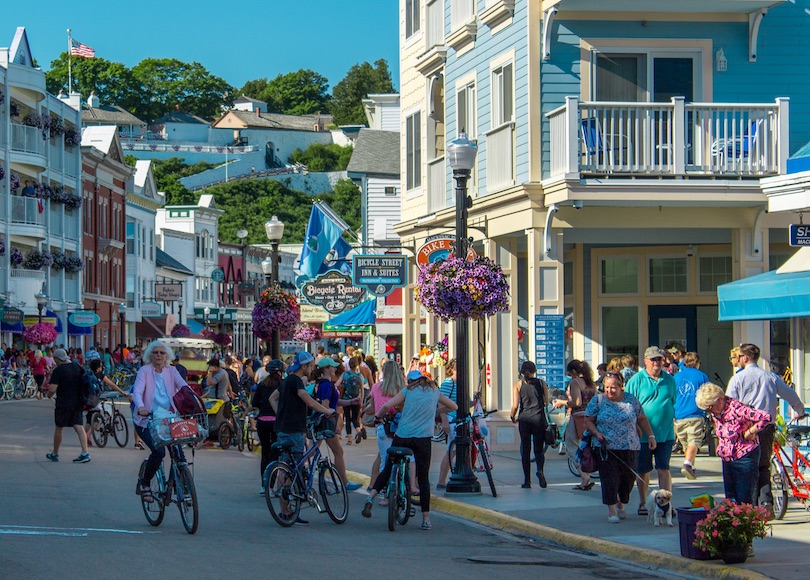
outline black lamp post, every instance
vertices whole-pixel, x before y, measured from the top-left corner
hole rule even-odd
[[[120,342],[122,350],[122,365],[125,361],[123,359],[123,349],[126,345],[125,319],[126,311],[127,307],[125,303],[120,303],[118,307],[120,330]]]
[[[456,238],[454,252],[455,256],[466,260],[468,247],[467,232],[468,209],[471,203],[467,188],[467,183],[474,165],[477,152],[477,145],[468,139],[466,133],[462,130],[457,139],[453,140],[446,149],[456,184],[455,196],[456,202]],[[448,481],[446,493],[481,493],[480,483],[472,470],[470,451],[471,439],[469,422],[461,422],[456,425],[456,470]],[[468,379],[468,318],[463,317],[456,319],[456,368],[457,400],[458,406],[457,419],[462,420],[469,416],[470,398]]]
[[[43,311],[47,303],[48,297],[43,291],[41,291],[35,295],[38,311],[38,323],[42,324],[42,319]]]
[[[222,305],[219,309],[219,331],[223,333],[224,327],[224,316],[226,312],[226,308]]]
[[[265,223],[265,231],[271,246],[270,269],[266,268],[266,259],[262,264],[265,275],[269,274],[268,286],[277,283],[279,278],[278,266],[279,264],[279,243],[283,236],[284,224],[274,215],[270,220]],[[273,359],[280,359],[280,332],[278,328],[274,328],[272,333],[271,350],[271,355]]]
[[[182,325],[182,312],[183,308],[184,300],[182,296],[180,296],[177,301],[178,305],[178,323]]]
[[[205,326],[208,331],[209,328],[209,316],[211,311],[210,307],[206,306],[203,311],[204,312],[205,322]]]

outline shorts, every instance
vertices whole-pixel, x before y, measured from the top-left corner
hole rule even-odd
[[[57,407],[55,410],[55,423],[56,427],[72,427],[76,425],[83,426],[83,412],[81,408],[73,409],[75,408],[61,408]]]
[[[700,448],[704,439],[705,431],[705,419],[701,417],[699,418],[688,418],[675,421],[675,432],[678,440],[684,448],[690,445]]]
[[[305,450],[305,433],[287,433],[279,432],[277,435],[277,442],[281,443],[292,442],[293,446],[291,450],[293,454],[303,454]]]
[[[642,443],[638,458],[638,473],[643,474],[651,472],[653,468],[653,456],[655,459],[655,469],[662,470],[670,470],[670,459],[674,441],[667,441],[665,442],[657,443],[656,449],[651,451],[646,443]]]

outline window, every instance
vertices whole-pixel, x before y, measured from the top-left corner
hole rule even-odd
[[[410,190],[421,187],[421,112],[417,112],[406,118],[406,189]]]
[[[154,232],[155,231],[150,228],[149,233],[150,231],[150,240],[149,255],[149,259],[154,262],[155,256],[155,236]]]
[[[457,91],[456,131],[457,135],[462,131],[466,132],[468,139],[475,140],[477,135],[476,117],[475,84],[471,83],[463,87]]]
[[[602,311],[602,318],[601,323],[603,336],[604,356],[601,360],[607,360],[625,355],[638,356],[639,351],[638,328],[639,315],[637,306],[603,306]]]
[[[650,293],[685,293],[687,290],[687,257],[678,257],[676,258],[651,258],[649,261],[649,289]]]
[[[141,225],[140,232],[140,243],[141,241],[140,256],[142,258],[146,258],[147,255],[146,250],[146,227]]]
[[[601,282],[600,286],[602,294],[635,294],[639,293],[638,272],[639,268],[638,259],[634,257],[620,257],[616,258],[606,258],[601,261]]]
[[[405,35],[406,39],[412,36],[420,30],[420,0],[405,0]]]
[[[474,20],[475,15],[474,4],[474,0],[451,0],[451,31],[455,31],[464,25]]]
[[[85,192],[85,196],[84,201],[82,205],[84,212],[84,232],[90,235],[94,235],[92,224],[93,214],[92,210],[93,208],[92,200],[92,196],[89,192]]]
[[[732,281],[732,260],[730,256],[701,256],[699,259],[699,292],[704,292],[715,293],[719,285]]]
[[[492,75],[492,127],[493,129],[508,122],[512,121],[514,108],[513,95],[513,65],[510,63],[493,70]]]
[[[701,54],[693,50],[685,51],[669,50],[665,52],[653,51],[615,53],[605,52],[596,53],[593,60],[594,76],[593,88],[595,101],[644,102],[669,102],[674,96],[684,96],[687,103],[702,98],[700,80]]]
[[[126,242],[126,251],[128,255],[135,255],[136,251],[137,243],[136,235],[137,231],[137,224],[133,222],[127,222],[126,227],[126,233],[127,237]]]

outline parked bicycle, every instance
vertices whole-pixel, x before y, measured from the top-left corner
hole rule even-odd
[[[122,448],[126,447],[129,435],[127,422],[124,416],[116,407],[115,402],[120,396],[118,392],[109,392],[101,394],[101,401],[98,410],[91,411],[91,433],[93,440],[98,447],[102,448],[106,446],[108,440],[108,436],[112,435],[115,440],[117,445]]]
[[[150,494],[141,495],[142,508],[148,522],[153,526],[159,526],[163,521],[166,506],[174,503],[178,506],[184,527],[189,534],[194,534],[197,530],[199,521],[198,502],[192,471],[193,462],[189,463],[182,451],[182,445],[195,442],[207,436],[208,417],[204,413],[169,419],[150,420],[150,431],[157,446],[168,446],[170,461],[167,480],[162,463],[150,483]],[[145,459],[139,471],[139,482],[143,477],[146,465]]]
[[[486,437],[481,428],[480,421],[491,414],[496,413],[498,409],[484,410],[480,402],[480,392],[474,395],[473,400],[474,412],[463,419],[456,419],[450,423],[456,425],[460,423],[471,423],[470,432],[471,432],[470,457],[474,472],[485,472],[493,497],[498,497],[492,474],[493,464]],[[456,441],[454,440],[448,449],[450,464],[452,473],[457,473],[456,452]]]
[[[283,527],[290,527],[295,523],[304,504],[314,508],[320,513],[326,512],[335,524],[343,524],[348,518],[348,494],[339,473],[332,463],[328,455],[322,455],[319,446],[321,441],[335,435],[334,429],[325,429],[321,427],[322,417],[316,420],[309,420],[307,427],[307,437],[312,443],[297,462],[293,458],[291,450],[294,445],[290,442],[275,442],[272,447],[279,455],[279,459],[269,464],[264,473],[263,482],[266,489],[265,497],[268,508],[274,520]],[[316,470],[318,475],[318,490],[313,486]]]
[[[802,454],[800,448],[810,440],[810,426],[806,425],[788,424],[783,431],[778,432],[774,440],[774,449],[771,461],[771,489],[773,496],[774,517],[778,520],[782,519],[786,513],[790,496],[797,499],[805,509],[809,511],[810,487],[805,477],[810,471],[810,453]]]

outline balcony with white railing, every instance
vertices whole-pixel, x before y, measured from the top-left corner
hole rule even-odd
[[[64,222],[64,237],[73,240],[79,240],[81,235],[81,226],[78,210],[73,210],[73,211],[65,213]]]
[[[12,131],[11,148],[14,151],[41,155],[45,156],[46,141],[42,139],[40,128],[12,123],[11,126]]]
[[[45,226],[45,213],[44,209],[45,201],[31,197],[11,195],[11,222],[17,224],[24,224],[40,226]],[[42,206],[42,211],[40,211],[40,203]]]
[[[427,162],[428,207],[428,213],[432,213],[447,207],[446,184],[446,168],[444,155]]]
[[[789,100],[781,97],[771,104],[687,103],[680,96],[667,103],[603,102],[580,102],[577,97],[567,97],[565,105],[548,113],[550,141],[549,167],[543,183],[592,177],[621,178],[655,177],[661,179],[671,178],[752,179],[784,173],[789,152]]]
[[[51,169],[57,171],[62,172],[64,167],[64,160],[63,156],[64,152],[62,147],[55,145],[51,143],[48,147],[49,151],[49,164]]]
[[[64,156],[64,164],[63,173],[68,176],[73,177],[78,177],[81,173],[80,156],[76,153],[72,153],[65,149]]]
[[[9,290],[13,291],[15,299],[35,305],[34,296],[42,290],[42,286],[46,279],[46,272],[43,270],[32,270],[12,267],[10,271]]]
[[[514,185],[514,152],[515,148],[514,129],[514,122],[508,122],[486,133],[486,140],[487,162],[486,166],[487,174],[487,192],[490,193]]]

